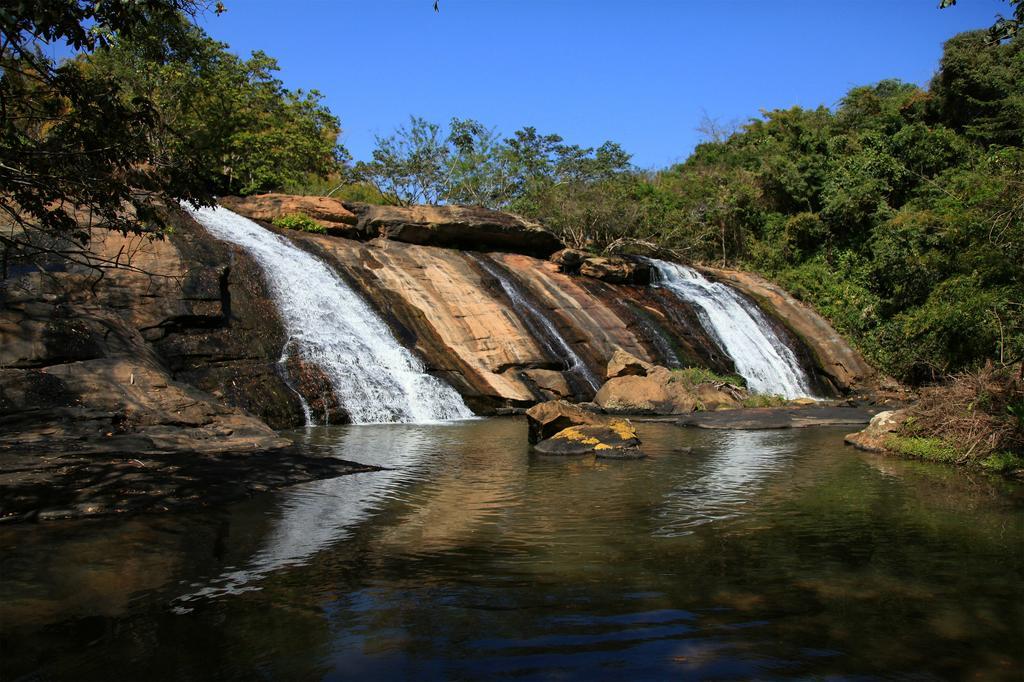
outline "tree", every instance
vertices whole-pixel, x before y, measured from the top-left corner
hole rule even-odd
[[[121,85],[121,98],[127,102],[145,96],[153,103],[160,125],[156,141],[161,155],[177,166],[183,165],[202,178],[209,190],[218,194],[245,194],[283,189],[304,183],[309,176],[325,177],[339,171],[348,154],[337,142],[341,123],[322,105],[320,92],[289,91],[275,75],[279,68],[275,59],[257,50],[246,61],[229,52],[226,45],[213,40],[197,27],[188,23],[180,30],[179,41],[187,46],[189,61],[166,60],[151,52],[156,37],[147,34],[118,40],[89,56],[86,67],[92,76],[117,80]]]
[[[89,77],[79,59],[57,64],[40,49],[48,43],[63,42],[85,53],[104,48],[119,36],[130,37],[143,30],[161,37],[152,48],[179,59],[176,27],[199,9],[195,0],[19,0],[0,10],[0,104],[3,115],[0,132],[0,210],[6,219],[0,235],[5,264],[14,258],[37,262],[51,255],[78,258],[89,236],[82,223],[101,223],[129,233],[155,229],[158,203],[164,199],[209,203],[213,197],[183,169],[170,166],[155,145],[152,134],[159,122],[153,104],[142,96],[127,100],[114,79]]]

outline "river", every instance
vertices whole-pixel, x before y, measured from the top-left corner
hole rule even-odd
[[[822,428],[767,431],[684,430],[667,424],[639,424],[649,458],[639,461],[546,458],[530,454],[522,418],[495,418],[441,424],[317,427],[293,433],[312,452],[387,467],[381,471],[310,483],[222,507],[193,512],[0,527],[0,637],[4,680],[69,679],[477,679],[504,676],[529,679],[755,679],[807,678],[1019,679],[1024,665],[1024,487],[984,475],[858,452],[841,444],[846,429]]]

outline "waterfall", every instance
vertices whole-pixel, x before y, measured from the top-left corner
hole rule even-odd
[[[437,378],[425,373],[423,364],[408,350],[400,345],[385,323],[358,294],[324,263],[284,238],[248,219],[221,207],[196,209],[185,207],[214,237],[242,247],[255,259],[265,275],[288,335],[294,340],[303,359],[320,367],[329,379],[337,399],[354,423],[423,422],[471,417],[472,413],[455,390]]]
[[[595,391],[601,386],[599,381],[569,344],[551,320],[529,300],[515,284],[493,263],[484,258],[472,256],[474,260],[485,271],[495,278],[535,337],[544,344],[551,355],[563,359],[567,366],[567,371],[581,378]]]
[[[656,259],[648,259],[658,272],[659,284],[681,300],[694,306],[703,325],[723,350],[734,362],[737,372],[747,380],[748,388],[755,393],[777,394],[787,398],[811,396],[810,380],[798,361],[795,353],[776,334],[762,312],[753,304],[726,285],[709,281],[694,269],[681,265]]]

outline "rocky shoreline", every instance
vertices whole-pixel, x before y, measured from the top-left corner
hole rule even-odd
[[[0,522],[40,521],[207,507],[242,499],[259,493],[305,482],[361,472],[375,471],[379,468],[325,456],[312,456],[290,447],[271,451],[206,453],[174,452],[116,456],[93,453],[3,453],[0,471]]]

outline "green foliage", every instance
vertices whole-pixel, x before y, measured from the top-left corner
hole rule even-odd
[[[275,60],[259,50],[245,60],[227,51],[227,46],[210,38],[198,27],[187,23],[181,27],[175,40],[189,56],[188,61],[156,59],[152,49],[160,28],[134,33],[91,55],[86,65],[93,77],[115,80],[121,84],[120,97],[125,103],[143,95],[152,102],[161,123],[156,141],[169,163],[187,167],[217,194],[246,194],[279,190],[339,171],[348,154],[336,142],[341,129],[338,121],[321,102],[322,96],[316,91],[288,90],[275,75],[279,68]]]
[[[307,215],[300,213],[292,213],[277,217],[272,222],[275,226],[287,229],[322,234],[326,233],[326,228]]]
[[[950,463],[956,462],[959,456],[955,449],[939,438],[927,437],[890,436],[885,444],[888,449],[905,456],[931,461]]]
[[[391,135],[377,138],[371,161],[357,164],[355,178],[373,186],[392,203],[400,205],[450,203],[505,208],[534,213],[551,203],[554,188],[568,186],[579,188],[611,178],[629,168],[629,156],[615,143],[607,142],[595,149],[563,144],[561,136],[538,134],[535,128],[525,127],[502,141],[495,131],[474,120],[453,118],[447,128],[413,115],[408,126],[401,126]]]
[[[767,112],[726,139],[704,142],[685,163],[658,175],[656,182],[675,179],[673,214],[686,225],[676,243],[687,243],[692,257],[730,262],[758,270],[818,309],[875,364],[900,379],[918,382],[981,366],[987,358],[1007,366],[1024,358],[1024,189],[1024,154],[1021,149],[1024,91],[1024,61],[1019,38],[998,43],[975,31],[951,39],[929,92],[895,80],[851,89],[836,111],[793,109]],[[708,238],[717,223],[719,240]]]
[[[103,50],[123,36],[152,31],[160,36],[147,47],[172,60],[188,60],[189,52],[176,42],[187,15],[199,6],[191,0],[141,0],[129,3],[118,0],[22,0],[6,4],[0,15],[0,98],[3,114],[0,124],[0,212],[16,226],[0,235],[3,264],[20,260],[36,264],[50,257],[80,261],[90,225],[79,224],[79,216],[89,216],[91,222],[127,232],[160,232],[159,201],[189,200],[199,204],[213,201],[206,187],[162,156],[154,138],[161,122],[149,98],[123,98],[123,85],[113,78],[93,77],[78,59],[59,64],[49,57],[49,45],[65,45],[84,52]]]
[[[169,203],[212,204],[217,194],[256,192],[282,188],[336,172],[346,156],[337,144],[338,122],[320,102],[319,93],[286,90],[275,76],[277,62],[259,51],[244,61],[204,34],[191,19],[208,4],[191,0],[35,0],[14,2],[0,12],[0,95],[4,114],[0,129],[0,209],[16,226],[0,236],[0,262],[39,263],[49,258],[82,260],[91,225],[101,225],[126,232],[162,234],[162,207]],[[76,57],[58,64],[47,55],[63,45],[79,52]]]
[[[728,384],[740,388],[744,388],[746,384],[744,378],[738,375],[720,375],[709,369],[702,367],[686,367],[688,368],[676,369],[671,370],[672,376],[670,381],[678,381],[684,383],[689,386],[695,386],[702,383],[709,383]]]
[[[1024,457],[1015,453],[1003,451],[991,454],[980,462],[981,466],[996,473],[1004,474],[1024,469]]]
[[[779,407],[787,405],[789,402],[786,398],[780,395],[770,394],[752,394],[744,399],[741,404],[745,408],[754,408]]]

